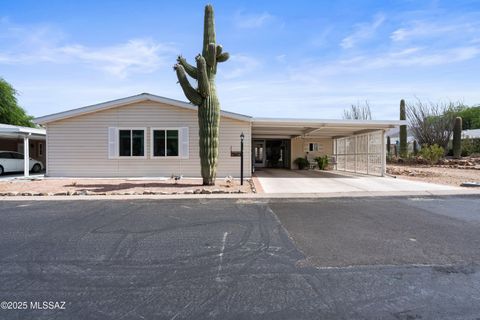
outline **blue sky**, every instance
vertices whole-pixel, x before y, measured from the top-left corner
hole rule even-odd
[[[480,103],[479,77],[480,65],[480,1],[373,1],[213,1],[216,18],[217,40],[231,55],[231,59],[219,67],[217,85],[223,109],[260,117],[341,118],[344,109],[359,102],[369,101],[374,119],[397,119],[399,99],[413,101],[417,98],[430,101],[450,100],[473,104]],[[172,68],[177,54],[182,54],[191,62],[201,49],[204,1],[69,1],[11,1],[3,0],[0,10],[0,76],[11,82],[19,92],[19,102],[31,115],[38,116],[145,92],[185,100]]]

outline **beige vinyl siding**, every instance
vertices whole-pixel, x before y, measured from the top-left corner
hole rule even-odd
[[[312,159],[316,157],[326,155],[331,156],[333,153],[333,139],[327,138],[302,138],[301,137],[297,138],[291,139],[291,163],[292,169],[297,169],[297,167],[294,163],[294,160],[299,157],[305,157],[307,148],[310,143],[317,143],[319,146],[319,150],[315,152],[309,152],[308,157]]]
[[[169,176],[173,174],[189,177],[200,177],[200,166],[198,142],[198,125],[196,111],[184,109],[156,102],[146,101],[53,122],[47,124],[48,177],[108,177]],[[250,175],[250,156],[251,126],[249,121],[242,121],[222,116],[220,127],[219,154],[217,177],[221,178],[230,175],[238,178],[240,171],[240,157],[230,157],[230,149],[238,151],[240,147],[240,135],[243,131],[245,135],[245,164],[244,171],[246,176]],[[151,129],[161,127],[189,127],[189,159],[152,158],[150,150],[151,136]],[[139,127],[146,128],[145,136],[146,140],[145,159],[132,158],[108,159],[108,127],[135,128]]]

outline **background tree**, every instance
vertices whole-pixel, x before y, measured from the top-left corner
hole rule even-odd
[[[408,154],[407,133],[407,126],[405,125],[400,125],[399,132],[399,139],[400,137],[399,146],[399,151],[400,157],[405,158],[406,158]],[[400,102],[400,120],[406,120],[406,112],[405,101],[402,99]]]
[[[452,134],[454,121],[453,121],[458,113],[459,105],[452,102],[432,103],[425,103],[419,100],[418,99],[415,103],[407,105],[407,116],[410,128],[415,138],[421,146],[425,145],[430,146],[436,144],[446,150]]]
[[[462,119],[462,129],[464,130],[475,129],[480,129],[480,106],[474,106],[470,107],[463,107],[458,113],[458,117],[459,115]]]
[[[18,105],[16,97],[17,93],[15,89],[6,81],[2,78],[0,78],[0,123],[22,126],[31,127],[36,127],[32,121],[33,117],[27,115],[25,110]]]
[[[202,54],[196,55],[196,67],[190,65],[181,55],[177,59],[177,63],[174,67],[180,84],[184,92],[185,96],[189,99],[191,103],[198,106],[199,140],[199,145],[201,168],[201,173],[204,185],[214,185],[215,183],[218,155],[219,135],[220,113],[220,104],[217,97],[216,91],[215,78],[217,70],[217,63],[224,62],[229,58],[229,54],[223,51],[222,45],[216,45],[216,40],[214,24],[214,14],[212,5],[205,6],[203,49]],[[197,80],[198,86],[197,88],[192,87],[187,78],[187,74],[194,79]]]
[[[365,105],[360,105],[358,102],[357,105],[351,105],[350,109],[345,109],[343,115],[343,119],[364,120],[370,120],[372,119],[370,107],[368,101],[365,101]]]

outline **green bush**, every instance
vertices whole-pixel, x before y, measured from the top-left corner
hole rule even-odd
[[[420,151],[420,156],[426,160],[431,164],[436,164],[444,155],[444,149],[436,144],[429,146],[424,146]]]
[[[462,139],[462,147],[461,156],[469,156],[471,155],[480,153],[480,138],[464,138],[466,139]]]
[[[294,159],[294,164],[296,164],[300,170],[301,170],[308,167],[309,165],[309,161],[306,159],[301,157]]]
[[[327,167],[329,163],[329,160],[327,155],[326,155],[322,157],[317,157],[314,159],[317,163],[320,170],[325,170]]]

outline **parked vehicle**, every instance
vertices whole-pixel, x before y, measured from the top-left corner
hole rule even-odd
[[[0,151],[0,175],[9,172],[20,172],[24,170],[24,155],[20,153],[11,151]],[[30,158],[29,161],[29,170],[36,173],[44,169],[43,163],[34,159]]]

